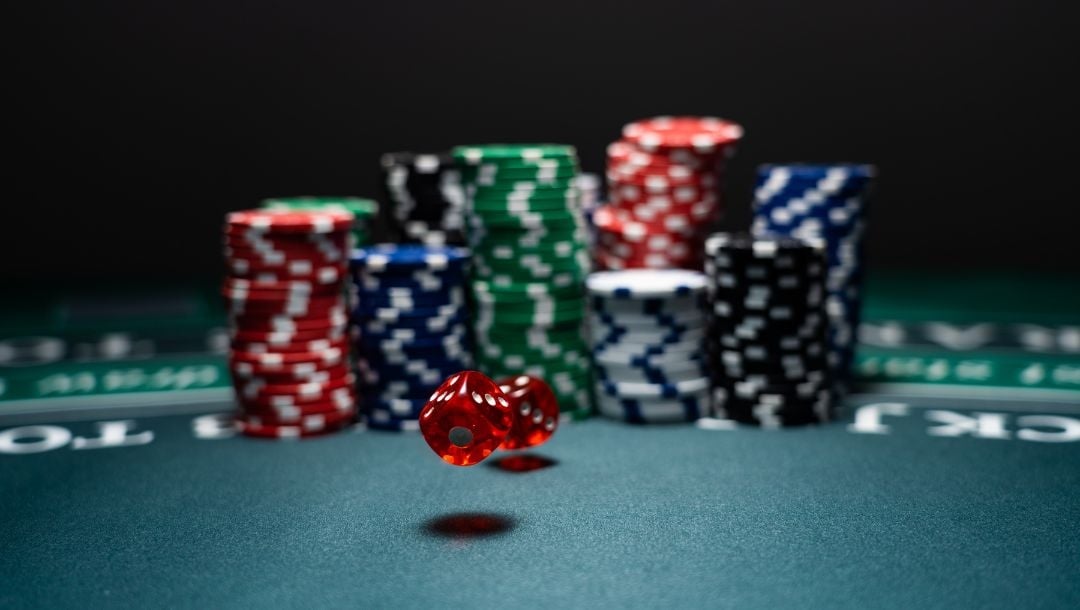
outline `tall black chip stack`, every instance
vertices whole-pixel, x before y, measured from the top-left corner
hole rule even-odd
[[[785,237],[714,234],[705,242],[708,283],[710,326],[707,343],[713,370],[713,404],[717,414],[736,421],[766,427],[793,426],[827,421],[833,415],[832,379],[827,359],[827,319],[825,311],[825,252],[823,244]]]
[[[394,152],[384,154],[381,159],[382,184],[386,205],[382,206],[381,221],[385,240],[397,243],[414,243],[432,246],[461,245],[465,243],[463,228],[464,195],[459,171],[449,153],[431,153]]]

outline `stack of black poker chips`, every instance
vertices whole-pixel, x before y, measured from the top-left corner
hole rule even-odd
[[[464,195],[459,171],[449,153],[431,153],[395,152],[384,154],[381,159],[382,185],[385,205],[381,206],[383,235],[385,241],[422,244],[431,246],[464,245],[463,219]]]
[[[833,416],[834,395],[827,355],[828,322],[825,310],[825,288],[826,256],[823,244],[786,237],[713,234],[706,242],[706,271],[708,286],[710,323],[707,344],[713,378],[713,405],[718,416],[764,427],[796,426],[827,421]]]

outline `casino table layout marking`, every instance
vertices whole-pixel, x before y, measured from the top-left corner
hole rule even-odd
[[[917,433],[917,422],[922,422],[924,434],[934,437],[967,437],[986,440],[1010,440],[1041,443],[1070,443],[1080,441],[1080,404],[1069,400],[1026,403],[1011,399],[964,397],[936,398],[927,395],[911,394],[911,386],[904,386],[905,396],[858,394],[849,399],[847,422],[834,422],[810,429],[822,429],[831,434],[838,427],[851,434],[889,435],[896,426],[908,434]],[[111,449],[149,444],[157,438],[153,428],[155,422],[176,420],[178,416],[160,416],[146,418],[78,421],[74,423],[41,423],[3,426],[5,420],[0,417],[0,455],[23,456],[60,450]],[[239,436],[234,428],[231,411],[191,416],[191,437],[197,440],[223,440]],[[556,460],[529,452],[500,452],[490,464],[508,472],[527,472],[557,465]],[[706,417],[693,424],[699,430],[761,432],[755,427],[727,420]],[[97,432],[83,436],[73,433],[72,428],[81,429],[91,424]],[[361,425],[343,434],[373,434]],[[572,423],[572,418],[564,417],[565,423]],[[951,402],[957,406],[945,409]],[[80,413],[80,420],[89,414]]]
[[[9,577],[0,594],[2,607],[111,605],[428,607],[435,604],[525,604],[538,607],[758,607],[1067,606],[1080,597],[1080,500],[1080,405],[1067,402],[990,401],[864,394],[849,398],[843,422],[771,432],[731,425],[634,426],[596,418],[563,426],[549,443],[527,453],[547,466],[521,471],[499,467],[451,468],[432,457],[419,435],[356,430],[313,440],[281,442],[242,438],[222,412],[123,419],[93,419],[0,425],[0,511],[6,518],[0,533],[0,573]]]

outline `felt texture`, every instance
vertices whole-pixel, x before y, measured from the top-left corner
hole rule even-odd
[[[709,431],[689,425],[644,427],[597,419],[564,425],[549,443],[530,452],[539,468],[517,473],[495,467],[500,454],[473,468],[454,468],[437,459],[419,435],[356,431],[302,442],[194,438],[191,415],[139,418],[138,429],[155,431],[153,443],[136,447],[0,457],[0,608],[61,607],[304,607],[751,608],[1076,607],[1080,590],[1080,444],[932,437],[920,408],[907,417],[889,419],[888,435],[854,434],[841,422],[806,429]],[[77,434],[92,434],[91,422],[63,424]],[[1007,409],[1001,403],[980,406],[983,411]]]

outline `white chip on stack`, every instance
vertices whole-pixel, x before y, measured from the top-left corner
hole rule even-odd
[[[586,283],[591,302],[590,319],[591,342],[596,375],[597,402],[600,414],[633,423],[649,423],[693,421],[709,413],[709,379],[703,346],[707,325],[704,306],[706,277],[695,271],[638,269],[592,273]]]

